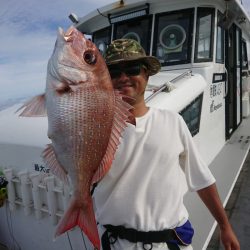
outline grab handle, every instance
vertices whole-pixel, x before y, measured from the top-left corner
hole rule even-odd
[[[228,94],[228,72],[226,68],[225,69],[226,78],[225,81],[225,91],[224,98],[226,98]]]

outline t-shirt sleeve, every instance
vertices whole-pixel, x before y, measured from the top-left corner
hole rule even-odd
[[[181,116],[179,116],[180,120],[180,131],[183,142],[184,148],[184,150],[180,156],[180,164],[185,174],[186,179],[188,187],[190,191],[196,191],[209,186],[215,183],[215,179],[207,165],[202,158],[196,146],[189,130],[185,122]]]

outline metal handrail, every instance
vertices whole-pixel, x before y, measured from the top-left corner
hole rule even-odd
[[[187,75],[191,75],[192,74],[192,70],[189,70],[185,72],[176,77],[169,81],[163,84],[153,93],[145,99],[145,101],[146,103],[157,95],[161,92],[165,90],[165,89],[170,87],[171,88],[170,86],[171,84],[176,82],[183,78]]]
[[[226,73],[225,85],[224,92],[225,90],[224,98],[226,98],[228,94],[228,72],[225,66],[225,75]]]

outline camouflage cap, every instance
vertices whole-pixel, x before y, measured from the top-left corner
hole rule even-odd
[[[119,39],[112,41],[112,42],[108,47],[104,55],[107,65],[120,64],[118,63],[133,61],[139,61],[144,63],[148,69],[149,73],[150,76],[155,74],[160,71],[161,65],[159,61],[156,57],[150,56],[146,56],[145,50],[142,47],[138,42],[132,39]]]

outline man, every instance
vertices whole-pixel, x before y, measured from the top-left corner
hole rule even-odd
[[[97,220],[99,224],[99,231],[102,238],[102,246],[104,250],[113,249],[121,250],[128,249],[166,249],[175,250],[182,249],[189,250],[193,249],[191,245],[193,230],[188,219],[188,214],[183,202],[183,197],[185,193],[183,177],[185,176],[189,190],[197,192],[220,226],[221,238],[226,250],[240,250],[239,244],[232,230],[218,195],[215,184],[215,179],[198,153],[186,124],[180,116],[174,112],[147,107],[144,100],[144,94],[149,76],[156,74],[160,69],[160,63],[157,58],[145,55],[145,51],[136,41],[127,39],[119,39],[111,43],[106,52],[105,57],[112,80],[113,86],[125,95],[132,97],[129,101],[134,108],[133,113],[136,119],[136,126],[128,124],[118,149],[111,169],[98,185],[94,193]]]

